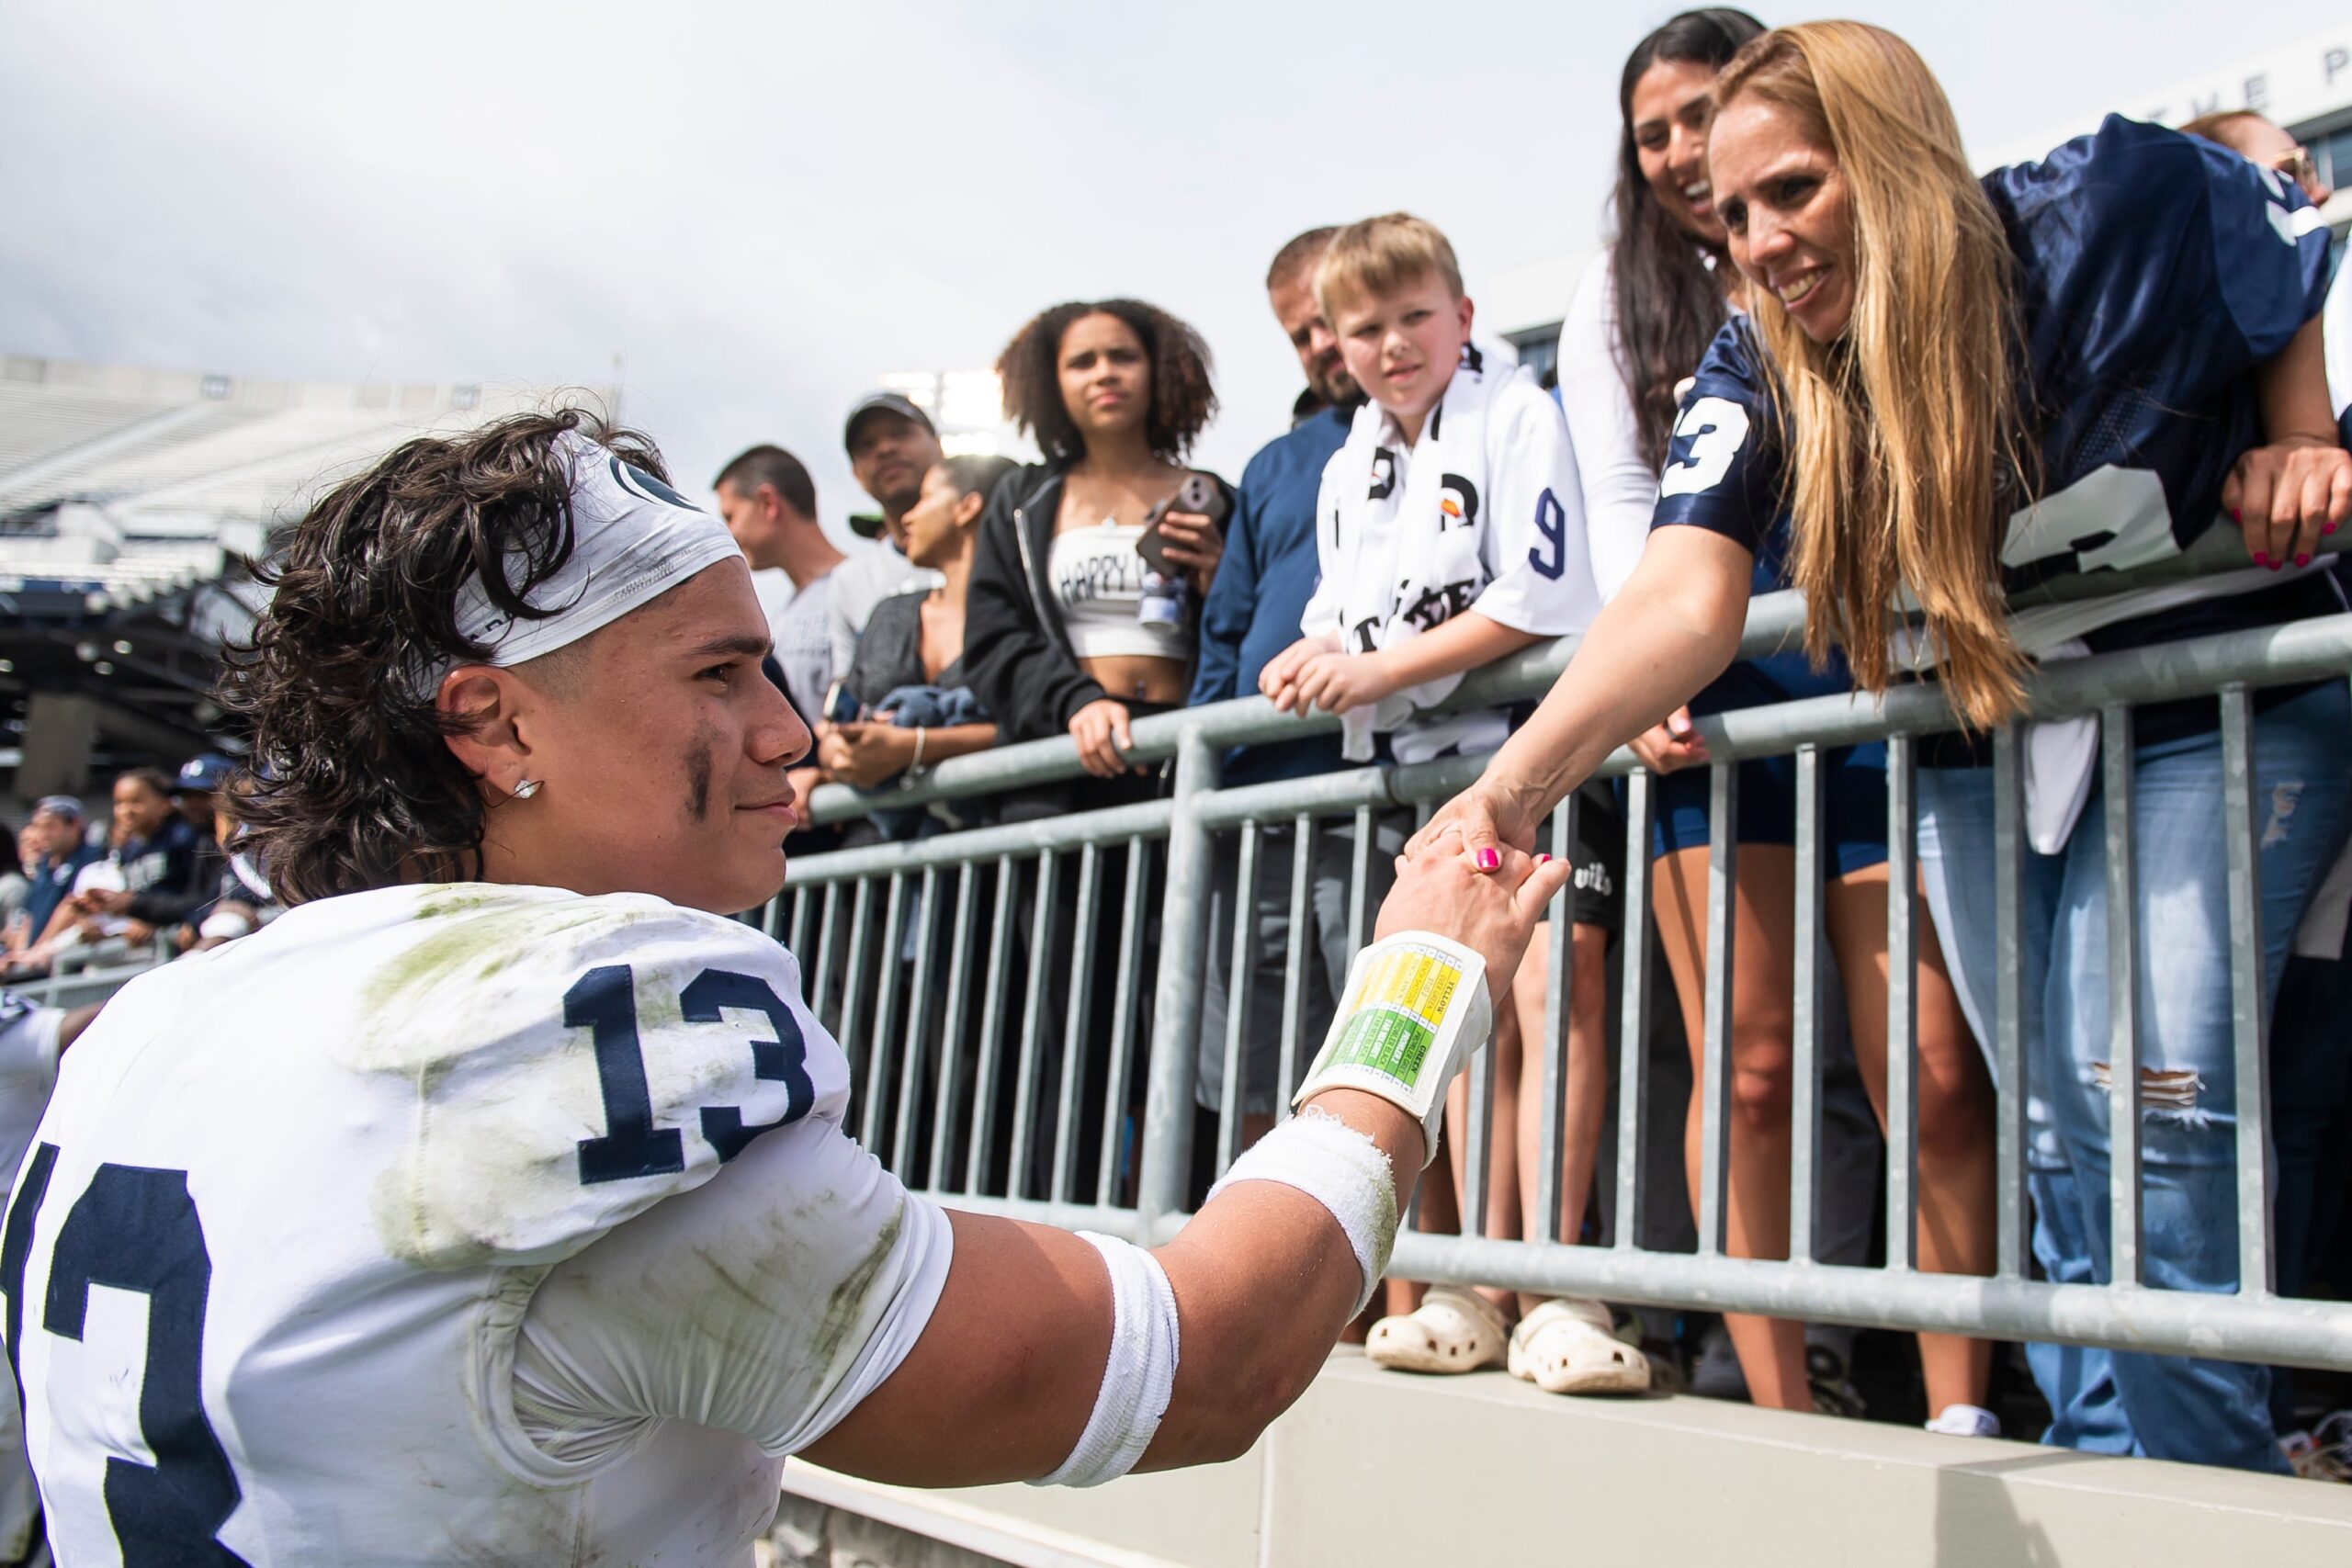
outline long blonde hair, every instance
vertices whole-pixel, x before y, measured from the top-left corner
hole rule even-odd
[[[1905,589],[1922,612],[1952,705],[1972,728],[1998,725],[2020,705],[2025,661],[2007,630],[1998,561],[2004,472],[2027,473],[2015,368],[2018,343],[2011,251],[1999,220],[1968,165],[1950,104],[1924,62],[1901,38],[1865,23],[1829,21],[1779,28],[1749,42],[1727,63],[1714,88],[1719,107],[1748,94],[1786,112],[1807,137],[1834,152],[1849,195],[1855,255],[1853,315],[1839,340],[1815,344],[1767,289],[1752,290],[1753,323],[1770,356],[1789,457],[1789,502],[1794,524],[1793,578],[1809,600],[1805,649],[1817,665],[1839,644],[1861,689],[1883,693],[1890,680],[1889,637]]]

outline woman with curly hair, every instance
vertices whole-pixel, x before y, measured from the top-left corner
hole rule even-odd
[[[1131,718],[1182,705],[1188,688],[1199,606],[1222,550],[1217,530],[1202,513],[1172,511],[1160,523],[1168,563],[1182,570],[1180,581],[1163,580],[1138,551],[1148,513],[1174,496],[1189,474],[1180,461],[1215,411],[1208,351],[1194,329],[1155,307],[1133,299],[1064,303],[1042,312],[1016,333],[998,361],[1007,416],[1036,437],[1046,457],[1000,484],[982,522],[968,597],[966,660],[973,687],[1012,740],[1070,734],[1090,773],[1108,781],[1127,773]],[[1097,787],[1075,800],[1060,790],[1046,815],[1080,805],[1112,805],[1126,792]],[[1231,490],[1216,479],[1229,513]]]

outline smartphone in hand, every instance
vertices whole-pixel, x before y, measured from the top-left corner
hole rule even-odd
[[[1189,472],[1173,495],[1154,505],[1147,514],[1136,548],[1148,569],[1164,576],[1180,575],[1184,569],[1166,559],[1165,551],[1167,541],[1159,525],[1170,511],[1206,516],[1221,534],[1227,510],[1224,492],[1208,475]]]

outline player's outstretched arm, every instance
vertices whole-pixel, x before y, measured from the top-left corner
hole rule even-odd
[[[1372,945],[1359,958],[1341,1021],[1307,1075],[1306,1110],[1246,1153],[1181,1235],[1159,1249],[946,1211],[910,1193],[831,1121],[810,1116],[752,1139],[717,1176],[553,1266],[535,1285],[511,1346],[508,1408],[488,1411],[512,1461],[526,1472],[573,1477],[633,1442],[648,1424],[676,1419],[748,1436],[769,1454],[795,1454],[880,1481],[941,1485],[1041,1479],[1078,1483],[1238,1454],[1302,1391],[1378,1277],[1438,1123],[1448,1083],[1484,1038],[1492,1015],[1484,976],[1514,973],[1533,926],[1569,874],[1565,861],[1538,866],[1515,852],[1489,876],[1454,852],[1422,857],[1403,867]]]
[[[1149,1256],[1041,1226],[956,1214],[954,1264],[929,1325],[894,1373],[805,1452],[815,1462],[881,1481],[941,1485],[1051,1477],[1076,1482],[1106,1478],[1136,1461],[1119,1442],[1144,1443],[1139,1469],[1163,1469],[1238,1456],[1303,1391],[1370,1291],[1426,1157],[1425,1138],[1450,1077],[1483,1038],[1487,1021],[1482,979],[1448,1023],[1476,1032],[1455,1055],[1448,1034],[1430,1050],[1432,1068],[1400,1102],[1346,1082],[1374,1080],[1328,1048],[1310,1076],[1308,1109],[1254,1149],[1174,1240]],[[1466,967],[1513,974],[1533,927],[1569,874],[1565,861],[1539,865],[1514,852],[1496,876],[1478,876],[1458,853],[1408,862],[1382,911],[1371,969],[1385,952],[1426,976],[1428,955],[1383,945],[1408,930],[1450,939]],[[1172,1342],[1173,1381],[1153,1383],[1161,1338]],[[1158,1337],[1140,1325],[1170,1300],[1174,1321]],[[1166,1276],[1164,1296],[1147,1274],[1153,1266]]]

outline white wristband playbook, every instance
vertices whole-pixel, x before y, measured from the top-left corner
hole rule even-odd
[[[1423,1124],[1425,1164],[1435,1156],[1446,1089],[1467,1058],[1487,1043],[1493,1021],[1483,958],[1476,951],[1430,931],[1407,931],[1379,940],[1360,952],[1351,966],[1345,998],[1293,1105],[1334,1088],[1351,1088],[1380,1096],[1419,1118]]]

